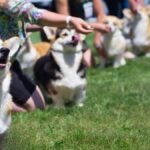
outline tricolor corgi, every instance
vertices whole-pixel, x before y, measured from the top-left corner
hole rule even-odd
[[[86,89],[86,85],[85,68],[83,62],[83,55],[82,46],[83,36],[79,34],[76,33],[75,30],[71,29],[57,29],[55,39],[51,47],[50,53],[42,57],[38,60],[37,61],[34,67],[34,74],[36,83],[40,85],[52,98],[53,104],[58,107],[61,107],[68,103],[74,103],[79,106],[83,106],[83,104],[85,97]]]

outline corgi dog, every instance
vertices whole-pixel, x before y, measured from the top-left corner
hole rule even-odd
[[[30,34],[28,34],[24,42],[23,44],[22,42],[21,48],[18,53],[17,55],[17,59],[20,63],[22,69],[29,77],[33,78],[33,70],[32,72],[33,66],[35,62],[40,56],[40,55],[36,49],[33,45],[33,44],[30,38]]]
[[[102,57],[100,67],[105,67],[107,63],[111,60],[113,61],[113,67],[116,68],[117,68],[126,64],[126,61],[124,57],[124,53],[126,49],[126,41],[121,31],[122,23],[122,21],[118,18],[114,16],[106,16],[104,19],[104,23],[108,25],[110,28],[110,32],[103,35],[102,40],[102,45],[104,50],[105,50],[107,57],[105,58]]]
[[[11,81],[11,75],[10,68],[11,64],[10,62],[11,58],[12,58],[19,48],[20,44],[20,39],[18,37],[14,37],[4,41],[0,40],[0,136],[4,134],[7,130],[9,127],[11,123],[11,102],[12,98],[9,92],[10,85]]]
[[[125,9],[124,8],[123,13],[126,19],[125,27],[124,28],[128,29],[129,36],[131,40],[131,42],[133,49],[134,54],[137,56],[141,54],[145,54],[145,56],[150,57],[150,6],[147,6],[139,8],[136,14],[132,13],[133,12],[129,9]],[[130,26],[126,26],[126,24],[130,24]]]
[[[30,33],[28,33],[24,44],[23,43],[22,47],[17,56],[17,58],[19,61],[21,65],[21,67],[25,73],[26,72],[32,79],[33,75],[33,72],[32,72],[34,64],[35,63],[37,59],[46,54],[49,50],[51,46],[51,44],[54,38],[55,38],[55,34],[56,28],[54,27],[50,27],[44,26],[43,29],[44,32],[48,40],[49,41],[43,41],[35,43],[32,43],[30,36]]]
[[[83,59],[82,42],[84,37],[81,35],[76,33],[74,29],[68,29],[64,28],[66,29],[57,29],[56,34],[55,40],[52,44],[50,52],[46,55],[38,59],[34,67],[34,72],[35,82],[51,96],[54,106],[58,107],[62,107],[69,103],[75,104],[81,107],[83,106],[83,104],[85,97],[86,89],[86,85],[85,68],[83,63]]]

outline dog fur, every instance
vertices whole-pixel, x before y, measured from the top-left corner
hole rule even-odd
[[[43,30],[48,40],[48,41],[45,42],[41,41],[43,42],[32,43],[31,39],[30,38],[30,33],[27,34],[26,40],[19,52],[17,56],[17,58],[19,61],[21,65],[21,67],[25,73],[26,72],[32,79],[33,75],[33,72],[32,72],[34,64],[35,64],[36,60],[42,56],[43,56],[50,50],[51,44],[55,37],[56,28],[54,27],[49,27],[45,26],[44,28],[43,26]]]
[[[10,82],[11,84],[11,79],[10,64],[11,66],[10,60],[14,54],[15,54],[19,47],[20,43],[20,39],[18,37],[14,37],[5,41],[0,40],[0,136],[1,136],[6,132],[9,127],[11,123],[11,102],[12,98],[9,92]]]
[[[36,83],[50,95],[52,99],[53,103],[56,107],[61,107],[70,102],[77,104],[79,106],[83,106],[84,98],[85,100],[86,87],[85,68],[83,62],[82,41],[82,36],[81,36],[74,31],[76,30],[70,29],[57,29],[55,39],[52,45],[51,52],[48,54],[40,58],[36,63],[34,67],[34,74]]]
[[[132,11],[128,9],[125,9],[123,12],[123,13],[125,17],[126,24],[129,25],[130,23],[130,26],[126,26],[123,28],[128,29],[130,40],[131,38],[131,43],[133,47],[133,51],[136,56],[137,56],[143,53],[148,57],[150,57],[150,6],[145,6],[147,7],[141,7],[137,12],[137,14],[132,13]]]
[[[126,47],[126,41],[121,31],[122,23],[120,19],[114,16],[106,16],[104,20],[104,23],[108,25],[110,27],[111,31],[108,33],[104,34],[104,36],[102,38],[102,44],[105,51],[107,55],[107,58],[101,58],[101,65],[100,67],[104,68],[109,60],[113,60],[113,67],[116,68],[117,68],[126,64],[126,61],[123,54],[124,54]]]

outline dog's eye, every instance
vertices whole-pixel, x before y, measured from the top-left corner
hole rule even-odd
[[[63,33],[62,36],[67,36],[69,34],[67,33]]]

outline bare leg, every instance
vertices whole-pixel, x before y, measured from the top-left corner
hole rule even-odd
[[[34,111],[36,108],[43,109],[45,108],[45,101],[40,89],[38,88],[40,87],[36,86],[36,90],[34,91],[32,95],[23,106],[27,111]]]
[[[12,110],[12,112],[26,112],[26,111],[23,107],[18,105],[13,102],[11,102]]]
[[[40,87],[36,86],[36,90],[34,91],[32,95],[27,101],[24,105],[21,106],[13,102],[11,103],[12,107],[12,111],[15,112],[22,112],[33,111],[37,108],[42,109],[44,109],[46,104],[45,105],[45,101],[40,89],[38,88]]]
[[[103,50],[101,46],[97,46],[96,49],[99,55],[100,59],[100,68],[104,68],[106,66],[107,60],[107,55],[104,49]]]
[[[85,63],[85,64],[87,67],[91,67],[95,65],[94,58],[92,55],[91,49],[87,49],[83,54],[83,59]]]

